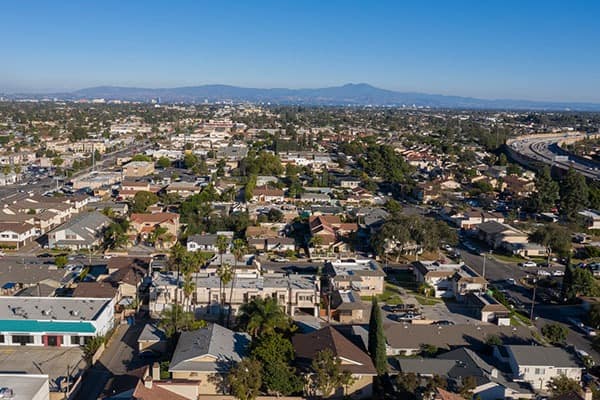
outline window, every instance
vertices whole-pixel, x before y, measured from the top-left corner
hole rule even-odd
[[[5,343],[5,339],[4,335],[1,335],[0,333],[0,343]]]
[[[14,335],[13,334],[12,339],[13,344],[17,344],[24,345],[29,344],[34,342],[33,337],[34,336],[24,335]]]
[[[535,375],[541,375],[545,374],[545,369],[543,368],[535,368]]]

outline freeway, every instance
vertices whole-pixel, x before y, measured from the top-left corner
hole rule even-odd
[[[600,164],[591,160],[587,160],[580,157],[575,157],[561,148],[559,144],[565,142],[570,143],[592,137],[597,135],[588,135],[580,133],[568,134],[565,133],[552,135],[536,135],[524,136],[508,141],[507,144],[513,152],[515,152],[527,159],[544,163],[550,166],[566,170],[572,168],[589,178],[600,180]]]

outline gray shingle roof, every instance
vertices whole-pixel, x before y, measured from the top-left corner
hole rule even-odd
[[[180,337],[173,355],[169,368],[169,372],[178,371],[224,372],[229,369],[232,363],[239,362],[243,357],[247,355],[248,348],[251,340],[249,335],[245,333],[234,332],[217,324],[209,323],[206,327],[193,331],[183,332]],[[213,356],[216,360],[204,361],[195,360],[206,355]]]
[[[557,347],[529,346],[527,345],[511,345],[507,347],[514,356],[517,363],[522,366],[530,365],[535,366],[553,366],[559,368],[576,368],[580,367],[580,363],[574,355],[561,348]]]

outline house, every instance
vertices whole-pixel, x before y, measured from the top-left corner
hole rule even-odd
[[[201,186],[193,182],[179,181],[181,182],[174,182],[170,184],[166,187],[166,194],[174,194],[179,196],[182,198],[186,198],[191,196],[195,194],[199,194],[202,190]]]
[[[522,382],[513,382],[510,373],[501,370],[483,359],[475,352],[468,348],[458,348],[431,359],[415,358],[398,358],[399,369],[403,373],[413,373],[420,377],[432,377],[436,375],[446,378],[449,388],[459,389],[462,382],[466,377],[473,377],[476,385],[472,390],[473,398],[478,398],[482,400],[511,399],[533,399],[535,394],[530,385]]]
[[[465,299],[465,303],[473,309],[475,317],[484,322],[494,323],[503,326],[510,326],[510,311],[503,305],[489,295],[484,293],[469,293]]]
[[[157,353],[163,353],[167,350],[168,344],[168,339],[164,331],[160,328],[154,323],[147,323],[142,330],[137,340],[138,344],[138,351],[143,352],[144,350],[148,350],[153,351]]]
[[[300,194],[300,198],[299,201],[309,203],[330,203],[332,200],[330,196],[326,194],[320,193],[316,193],[306,192]]]
[[[231,303],[231,316],[233,320],[241,306],[257,297],[264,298],[275,298],[287,314],[292,316],[299,312],[303,312],[318,317],[319,307],[319,283],[315,276],[309,275],[273,273],[266,273],[261,275],[255,270],[238,267],[235,272],[235,277],[226,287],[227,303]],[[221,315],[221,301],[222,289],[220,279],[209,265],[208,271],[191,275],[196,287],[190,298],[185,298],[182,292],[182,278],[178,278],[175,273],[154,273],[149,291],[149,307],[152,317],[158,317],[165,309],[170,309],[176,296],[184,300],[184,306],[206,320],[217,320]]]
[[[583,224],[590,230],[596,229],[600,229],[600,212],[593,210],[584,210],[577,213],[582,219]]]
[[[153,174],[155,170],[154,166],[154,162],[140,161],[131,161],[122,167],[123,176],[128,177],[140,177],[147,176]]]
[[[531,330],[523,326],[500,326],[489,324],[464,324],[449,326],[434,326],[421,324],[395,323],[393,324],[384,324],[384,331],[386,339],[386,351],[389,356],[402,355],[410,356],[420,354],[422,345],[431,345],[443,350],[450,350],[462,347],[469,347],[476,351],[483,351],[487,337],[492,335],[497,336],[506,344],[536,343]]]
[[[433,289],[434,297],[445,297],[447,298],[454,297],[460,300],[469,293],[478,292],[484,292],[487,287],[487,281],[472,269],[463,263],[453,264],[441,263],[437,261],[416,261],[412,263],[415,280],[420,283],[425,283]]]
[[[339,185],[341,188],[348,189],[352,189],[356,188],[360,186],[361,182],[359,179],[353,178],[343,178],[339,180]]]
[[[329,279],[330,284],[333,289],[342,290],[352,290],[356,291],[362,296],[370,296],[382,294],[384,289],[384,279],[386,275],[381,267],[376,261],[369,259],[348,259],[344,260],[337,260],[326,262],[323,272]]]
[[[62,225],[48,233],[48,247],[52,249],[57,248],[64,248],[74,250],[89,249],[99,246],[102,241],[102,231],[112,222],[109,218],[97,211],[80,213]]]
[[[358,224],[354,223],[343,223],[338,215],[318,215],[309,217],[309,221],[308,222],[311,235],[313,238],[318,237],[318,241],[313,240],[313,246],[320,250],[324,249],[328,251],[331,249],[335,252],[341,252],[339,248],[335,245],[345,240],[349,239],[350,235],[358,230]]]
[[[329,298],[325,296],[324,301],[327,303],[330,299],[330,310],[332,318],[342,324],[357,324],[369,322],[368,321],[370,314],[371,305],[363,301],[362,300],[358,292],[350,290],[334,290]]]
[[[118,300],[120,301],[126,298],[132,300],[136,299],[139,293],[139,289],[148,273],[150,260],[146,258],[132,257],[112,257],[107,264],[109,275],[103,281],[109,283],[118,288]]]
[[[0,247],[7,248],[19,249],[34,239],[37,235],[35,226],[26,222],[0,222]]]
[[[493,221],[488,221],[477,226],[477,234],[479,239],[485,242],[494,249],[502,248],[509,249],[516,244],[528,243],[528,235],[525,233],[509,225]]]
[[[64,347],[83,345],[96,336],[104,336],[114,325],[114,304],[113,299],[50,297],[0,297],[0,345],[8,345]]]
[[[583,368],[576,356],[563,348],[525,345],[508,345],[503,348],[505,352],[498,350],[495,354],[504,361],[507,361],[510,366],[514,380],[527,382],[533,386],[536,390],[545,390],[551,379],[563,375],[578,382],[582,381],[581,380]]]
[[[295,363],[298,369],[309,378],[312,371],[311,364],[319,352],[326,350],[331,351],[335,357],[341,361],[341,368],[351,374],[354,380],[351,384],[343,388],[339,388],[332,397],[340,398],[348,396],[357,399],[370,399],[373,391],[373,378],[377,373],[369,355],[330,325],[319,330],[310,333],[293,335],[292,342],[295,353]],[[305,392],[310,396],[320,395],[312,392],[308,383]]]
[[[233,331],[214,323],[207,323],[206,327],[191,331],[186,331],[181,333],[169,365],[169,370],[174,380],[188,380],[197,382],[199,395],[208,395],[221,394],[224,392],[219,387],[219,378],[226,374],[231,367],[248,355],[251,338],[247,333]]]
[[[248,238],[248,245],[254,248],[259,251],[280,252],[295,251],[295,241],[293,238],[283,237],[270,237],[266,238]]]
[[[218,253],[219,249],[217,245],[219,236],[224,236],[227,241],[227,247],[225,251],[227,253],[230,251],[234,233],[230,231],[225,231],[221,232],[217,232],[216,234],[197,234],[189,236],[187,242],[187,250],[193,252],[199,251],[208,252]]]
[[[276,202],[284,202],[284,191],[280,189],[271,187],[264,185],[266,186],[258,186],[254,189],[252,198],[251,199],[252,202],[265,202],[269,203]]]
[[[179,223],[180,217],[178,213],[162,212],[156,212],[158,213],[148,214],[135,213],[130,215],[130,229],[134,234],[139,235],[142,239],[147,240],[155,233],[159,227],[165,229],[162,246],[169,247],[176,242],[179,229]]]

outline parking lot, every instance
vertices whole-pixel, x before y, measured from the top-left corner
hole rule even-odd
[[[83,352],[80,347],[66,348],[45,348],[21,346],[12,346],[8,347],[0,347],[0,372],[13,373],[43,374],[49,376],[50,391],[56,391],[67,375],[67,369],[72,378],[85,369],[86,363],[83,357]]]

